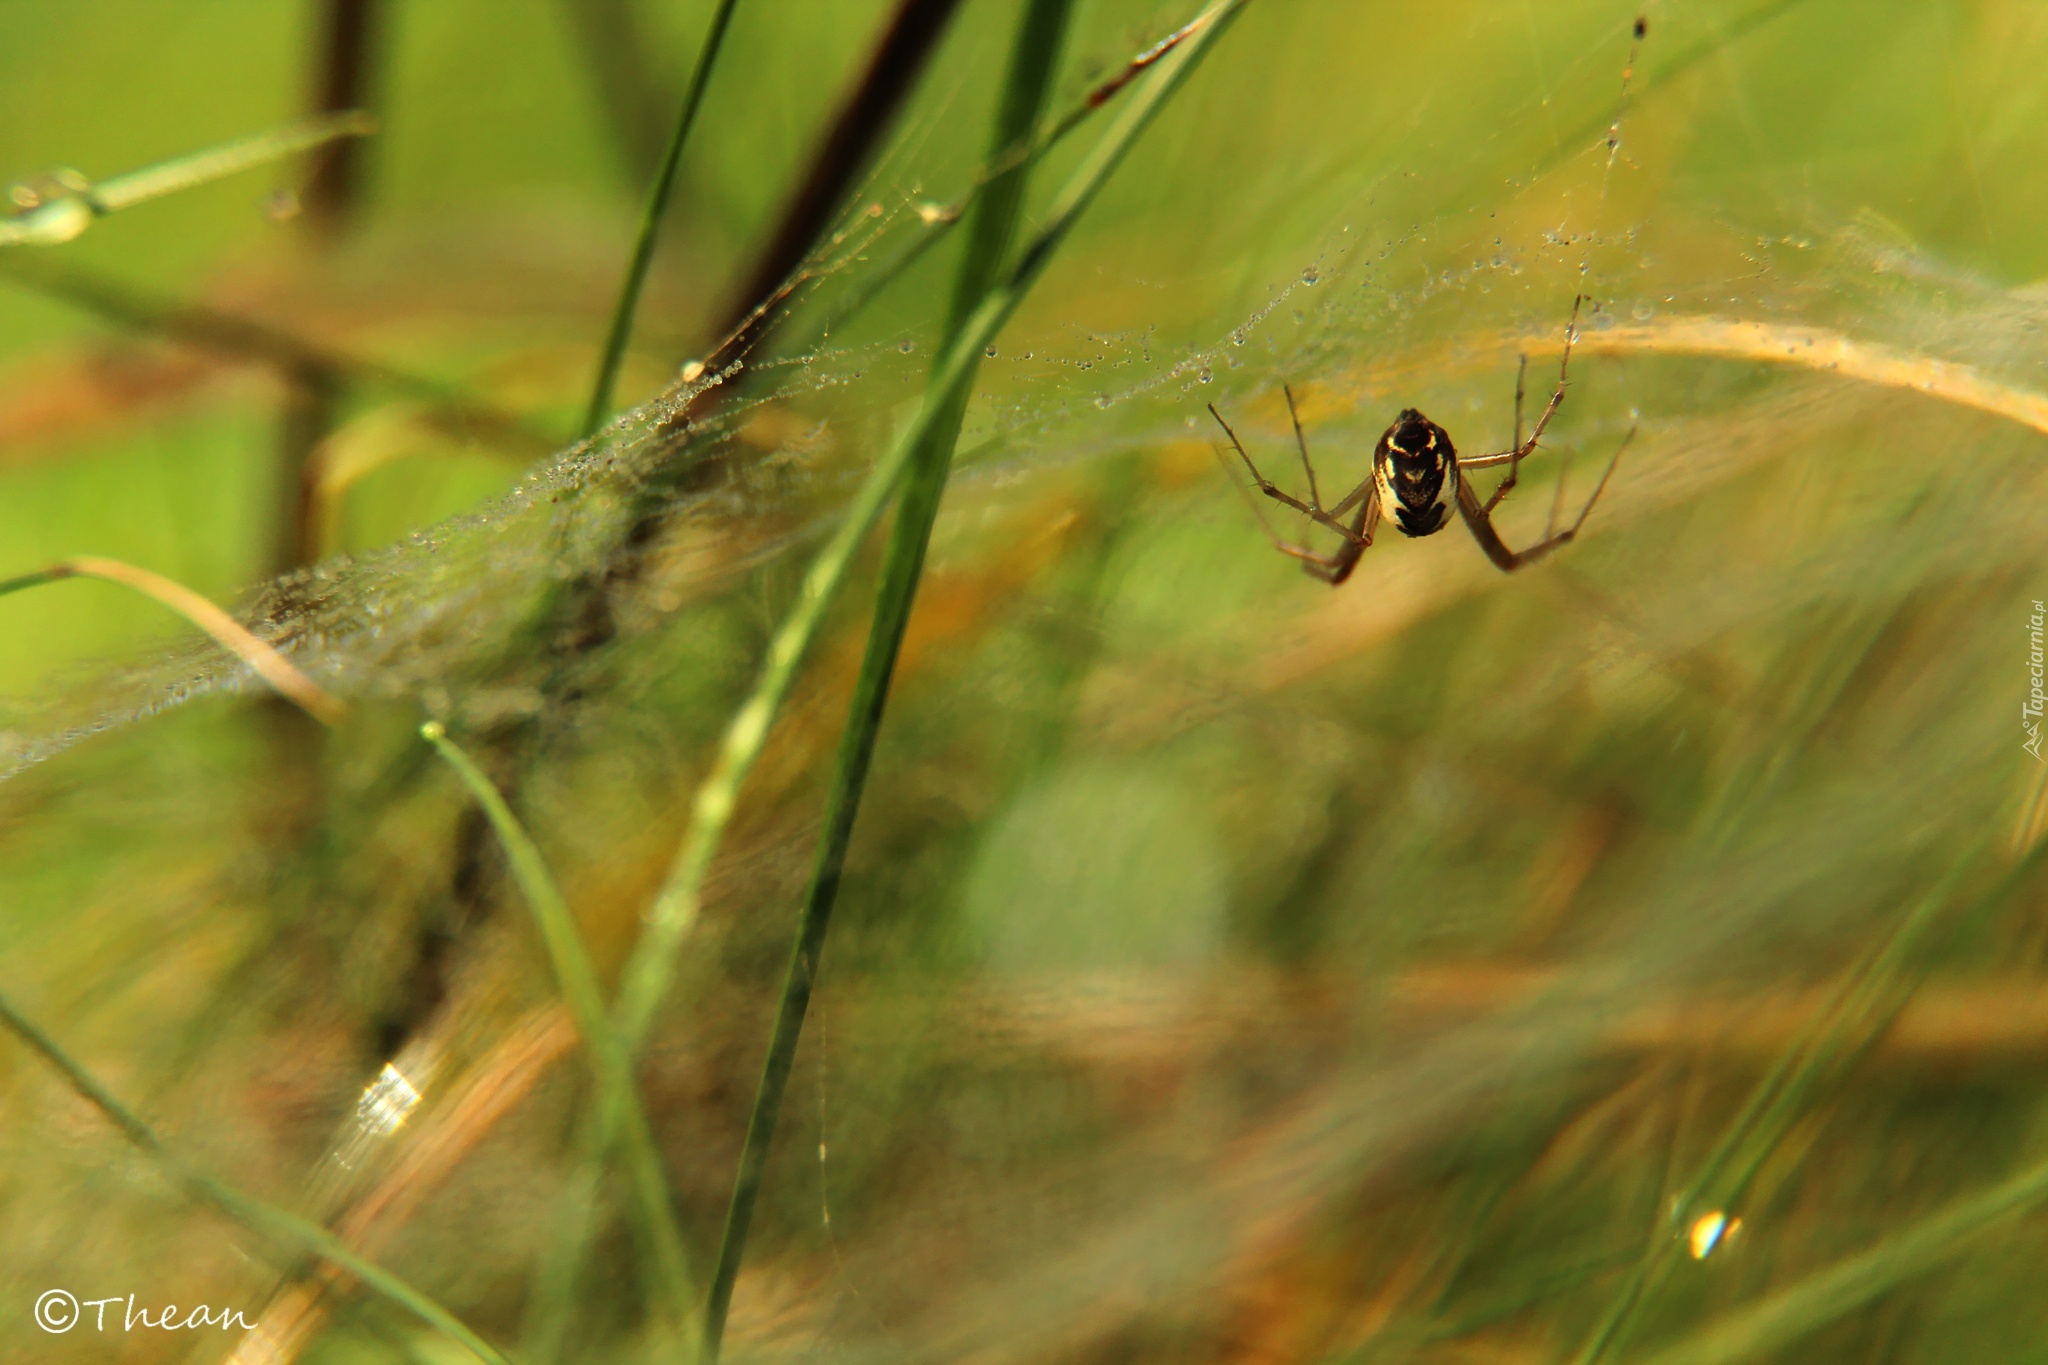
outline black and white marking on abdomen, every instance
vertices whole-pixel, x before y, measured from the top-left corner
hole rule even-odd
[[[1392,517],[1399,531],[1411,537],[1429,536],[1449,523],[1451,509],[1457,498],[1459,473],[1454,449],[1446,431],[1415,409],[1404,409],[1383,435],[1374,455],[1374,471],[1382,512]]]

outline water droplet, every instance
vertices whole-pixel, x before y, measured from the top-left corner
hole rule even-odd
[[[1312,266],[1303,271],[1301,278],[1304,285],[1313,286],[1319,281],[1319,270]]]
[[[1691,1253],[1696,1260],[1704,1260],[1719,1246],[1733,1239],[1743,1226],[1741,1218],[1732,1218],[1718,1210],[1698,1218],[1689,1229],[1688,1238]]]
[[[997,348],[993,346],[988,346],[985,351],[986,358],[994,358],[997,356]]]
[[[908,338],[899,343],[899,350],[904,353],[911,353],[914,349],[914,342]]]
[[[1655,311],[1653,307],[1647,303],[1638,303],[1632,311],[1633,318],[1638,321],[1649,321],[1654,315]]]
[[[1114,399],[1106,393],[1097,395],[1094,401],[1096,408],[1106,410],[1113,406]]]

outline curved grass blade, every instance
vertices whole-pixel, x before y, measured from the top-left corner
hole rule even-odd
[[[244,1193],[186,1164],[169,1150],[155,1131],[118,1101],[92,1074],[66,1054],[46,1032],[22,1014],[6,995],[0,993],[0,1022],[62,1074],[73,1089],[112,1122],[132,1144],[150,1157],[185,1195],[276,1241],[332,1262],[378,1293],[463,1345],[479,1359],[495,1365],[511,1365],[509,1359],[436,1301],[401,1278],[360,1257],[328,1229]]]
[[[540,853],[495,786],[437,722],[427,722],[420,732],[454,771],[481,806],[504,847],[514,876],[534,915],[562,993],[588,1051],[598,1093],[600,1131],[615,1135],[632,1191],[640,1232],[655,1263],[656,1303],[665,1303],[678,1328],[688,1321],[696,1302],[680,1234],[651,1127],[634,1084],[630,1059],[607,1014],[597,976],[571,914]]]
[[[617,379],[631,336],[638,305],[651,265],[661,224],[688,138],[738,0],[719,0],[686,90],[673,134],[650,190],[644,207],[628,269],[613,314],[594,387],[579,436],[586,438],[595,433],[610,414]]]
[[[210,600],[175,581],[124,562],[101,557],[83,556],[61,561],[42,570],[0,581],[0,596],[67,578],[90,577],[121,584],[145,595],[185,617],[245,663],[270,686],[326,726],[338,726],[347,716],[346,705],[316,684],[275,650]]]

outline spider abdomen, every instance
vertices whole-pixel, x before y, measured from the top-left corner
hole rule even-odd
[[[1374,455],[1374,475],[1382,511],[1392,516],[1397,528],[1408,537],[1429,536],[1447,525],[1458,494],[1459,471],[1455,451],[1446,432],[1415,409],[1404,409],[1379,440]]]

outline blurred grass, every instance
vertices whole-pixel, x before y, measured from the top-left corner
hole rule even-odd
[[[1831,333],[2040,393],[2045,22],[2020,2],[1655,5],[1612,177],[1601,172],[1634,6],[1255,2],[1115,178],[982,365],[847,864],[838,921],[733,1307],[730,1359],[1570,1361],[1635,1281],[1624,1359],[2025,1360],[2041,1339],[2041,1214],[1968,1219],[2033,1179],[2042,1155],[2048,929],[2024,820],[2038,771],[2019,745],[2030,605],[2043,588],[2041,432],[1922,392],[1703,347],[1657,348],[1702,316]],[[512,1049],[556,992],[503,860],[418,752],[422,710],[466,737],[532,736],[498,782],[552,870],[609,986],[674,855],[688,800],[820,540],[925,383],[962,246],[949,239],[810,354],[789,343],[677,446],[695,463],[633,573],[608,583],[609,641],[580,653],[513,628],[615,506],[606,475],[660,449],[645,419],[581,464],[539,468],[362,385],[334,441],[355,477],[324,523],[359,563],[322,571],[298,646],[338,665],[359,716],[318,762],[319,818],[295,822],[260,711],[214,695],[96,736],[0,786],[0,985],[193,1159],[272,1203],[382,1238],[377,1256],[496,1341],[516,1336],[573,1162],[578,1084],[551,1052]],[[287,174],[226,181],[102,221],[61,259],[449,384],[567,440],[580,414],[643,191],[560,3],[394,7],[361,234],[320,255],[261,212]],[[274,379],[0,287],[0,578],[75,553],[127,558],[231,601],[263,572]],[[852,604],[833,610],[743,793],[639,1075],[692,1258],[711,1260],[866,625]],[[1380,542],[1335,594],[1272,553],[1229,491],[1197,419],[1215,397],[1263,459],[1287,456],[1280,382],[1295,383],[1326,486],[1354,477],[1393,410],[1419,405],[1474,451],[1505,440],[1516,348],[1556,336],[1582,272],[1595,308],[1554,443],[1503,510],[1511,544],[1540,526],[1557,460],[1581,490],[1631,420],[1643,431],[1579,544],[1510,580],[1458,536]],[[314,7],[123,3],[0,13],[0,171],[115,171],[295,117]],[[112,1340],[41,1335],[26,1314],[43,1288],[265,1310],[302,1282],[251,1267],[233,1233],[162,1198],[99,1121],[15,1052],[2,1058],[0,1341],[24,1358],[103,1360]],[[621,393],[646,398],[714,340],[710,330],[888,7],[876,0],[787,17],[742,5],[688,152]],[[783,334],[798,338],[979,166],[1018,4],[967,5],[859,202],[883,207]],[[124,695],[95,660],[157,660],[177,637],[151,606],[75,584],[0,601],[0,727]],[[1721,1192],[1741,1231],[1696,1262],[1671,1215],[1771,1076],[1808,1076]],[[591,1360],[649,1356],[627,1226],[606,1211],[575,1334]],[[1184,18],[1182,4],[1082,6],[1051,107],[1063,109]],[[440,1349],[370,1301],[341,1300],[306,1360],[389,1361]],[[633,4],[669,112],[711,6]],[[1898,943],[1881,1007],[1820,1071],[1798,1069],[1842,994]],[[418,1115],[372,1141],[357,1104],[388,1061],[419,1083]],[[1902,938],[1915,905],[1982,907]],[[128,1357],[167,1360],[194,1344],[132,1335]],[[1080,136],[1033,178],[1057,186],[1093,138]],[[447,525],[519,481],[531,501]],[[408,634],[437,601],[463,602],[454,624]],[[856,602],[879,573],[874,549],[852,560]]]

